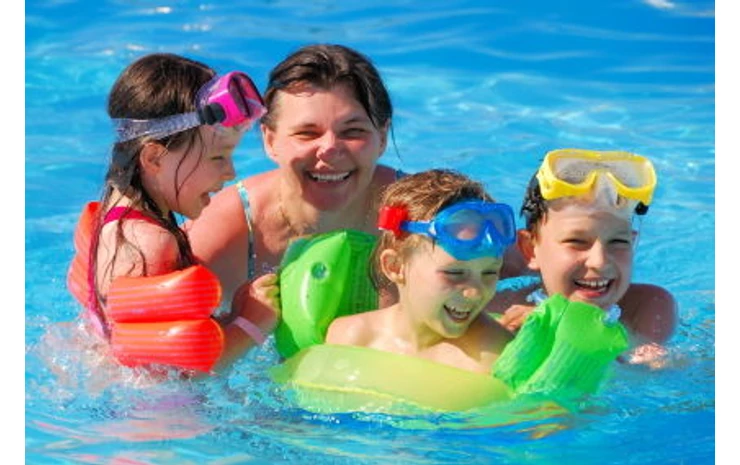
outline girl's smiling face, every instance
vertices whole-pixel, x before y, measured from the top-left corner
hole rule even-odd
[[[559,206],[551,206],[538,228],[536,237],[525,231],[523,240],[530,241],[529,267],[540,272],[545,290],[550,295],[560,293],[570,300],[586,302],[607,309],[622,298],[630,285],[632,270],[634,233],[629,219],[606,211],[590,208],[574,203],[565,203]]]
[[[223,188],[224,183],[234,179],[233,153],[242,136],[240,132],[224,132],[210,126],[201,126],[192,147],[187,146],[163,152],[160,158],[160,165],[156,178],[155,199],[164,212],[173,211],[192,219],[197,218],[210,202],[210,196]]]

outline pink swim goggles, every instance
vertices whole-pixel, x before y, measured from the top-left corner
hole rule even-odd
[[[158,139],[202,125],[209,125],[237,130],[243,132],[249,129],[253,123],[266,113],[264,102],[252,80],[244,73],[235,71],[220,76],[216,76],[204,85],[198,92],[196,98],[196,111],[154,119],[139,119],[117,118],[113,119],[117,136],[116,142],[124,142],[141,137],[147,136]]]

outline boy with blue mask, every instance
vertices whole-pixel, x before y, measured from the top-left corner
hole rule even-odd
[[[510,333],[483,311],[495,292],[503,259],[503,252],[515,239],[515,224],[512,210],[507,205],[493,202],[481,185],[458,173],[446,170],[430,170],[402,178],[389,186],[383,195],[378,225],[383,231],[373,254],[374,279],[379,289],[394,287],[398,297],[397,302],[385,308],[338,318],[332,322],[326,336],[326,343],[361,346],[424,358],[440,363],[476,372],[490,374],[493,363],[511,337]]]

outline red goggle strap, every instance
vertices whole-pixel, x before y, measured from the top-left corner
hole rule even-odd
[[[403,233],[401,226],[402,222],[408,220],[408,210],[402,206],[384,206],[379,211],[377,225],[379,229],[392,232],[396,238],[400,238]]]

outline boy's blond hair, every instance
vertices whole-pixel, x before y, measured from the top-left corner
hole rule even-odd
[[[440,211],[449,206],[464,200],[482,200],[491,202],[495,200],[486,191],[482,184],[457,171],[445,169],[432,169],[404,177],[388,186],[381,197],[379,207],[404,207],[408,213],[408,221],[429,221]],[[424,237],[417,234],[404,234],[397,238],[391,231],[384,231],[380,236],[374,250],[371,265],[372,278],[376,288],[381,289],[391,284],[380,269],[379,257],[382,251],[388,249],[396,250],[405,258],[416,248],[420,245]]]

